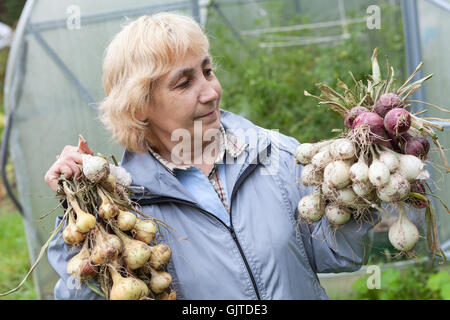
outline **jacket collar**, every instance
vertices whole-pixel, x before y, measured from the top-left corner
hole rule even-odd
[[[165,197],[176,198],[191,202],[195,202],[191,195],[177,179],[152,155],[148,152],[142,153],[136,153],[125,149],[120,165],[128,171],[133,178],[132,186],[137,186],[144,187],[143,196],[152,198],[159,197]],[[248,120],[225,110],[221,110],[221,122],[225,130],[229,130],[236,136],[248,144],[247,149],[242,153],[238,159],[239,165],[231,167],[237,171],[234,175],[237,181],[239,176],[250,164],[263,160],[260,155],[265,153],[270,144],[270,140],[269,135],[266,130],[256,126]]]

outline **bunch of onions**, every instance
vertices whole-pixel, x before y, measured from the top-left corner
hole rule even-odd
[[[401,87],[394,88],[394,68],[390,67],[389,79],[382,79],[375,49],[372,59],[372,74],[368,78],[367,85],[355,79],[353,89],[339,80],[339,88],[344,89],[343,94],[322,83],[317,84],[322,95],[315,96],[305,91],[305,95],[317,99],[321,105],[327,105],[332,110],[342,116],[344,128],[333,130],[341,133],[338,137],[315,143],[303,143],[297,148],[295,156],[297,164],[302,166],[300,181],[305,186],[313,187],[314,191],[300,199],[298,206],[298,220],[313,223],[326,218],[329,224],[337,228],[343,226],[354,217],[362,217],[374,209],[383,214],[387,213],[383,208],[383,203],[399,208],[399,218],[389,231],[389,238],[394,247],[406,254],[410,254],[419,238],[417,229],[406,215],[406,206],[419,209],[424,209],[428,226],[427,238],[430,249],[433,254],[443,255],[438,242],[435,214],[424,190],[430,175],[424,165],[430,150],[430,140],[437,147],[444,163],[445,170],[449,173],[450,169],[444,153],[444,149],[440,144],[434,130],[443,131],[443,127],[432,120],[449,121],[448,119],[430,118],[421,118],[409,111],[410,103],[408,97],[420,87],[431,75],[411,83],[422,63]],[[431,106],[445,112],[450,111],[423,101],[424,105]]]
[[[114,158],[114,165],[108,163],[104,156],[83,155],[82,173],[80,177],[67,179],[62,174],[59,181],[62,186],[62,192],[57,193],[67,205],[63,218],[42,249],[41,253],[47,248],[53,238],[62,230],[62,237],[65,243],[78,251],[68,262],[66,273],[84,283],[96,293],[112,300],[153,299],[176,300],[176,293],[172,287],[172,277],[166,270],[170,262],[172,251],[169,245],[161,242],[160,226],[170,229],[167,224],[140,211],[130,197],[134,188],[131,184],[131,176],[125,169],[118,167]],[[18,287],[0,296],[9,294],[20,289],[39,262],[41,254],[25,278]],[[87,150],[87,142],[80,136],[78,150]],[[100,284],[100,289],[92,284],[93,279]]]

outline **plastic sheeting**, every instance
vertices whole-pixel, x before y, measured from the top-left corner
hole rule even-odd
[[[159,11],[176,11],[187,14],[192,14],[192,1],[142,0],[75,0],[39,0],[27,2],[18,25],[10,53],[5,84],[5,108],[7,112],[15,109],[10,140],[10,152],[14,164],[20,201],[23,208],[25,226],[31,261],[35,261],[41,248],[53,230],[56,216],[64,213],[59,209],[41,221],[38,218],[47,213],[58,205],[58,201],[44,181],[44,175],[66,143],[76,145],[79,133],[84,136],[93,150],[106,155],[113,155],[119,160],[123,152],[122,148],[112,141],[110,135],[98,119],[94,103],[101,101],[104,96],[101,80],[101,69],[103,53],[108,43],[124,24],[140,15],[149,14]],[[42,299],[53,299],[53,288],[58,278],[44,256],[33,275],[38,296]]]
[[[449,58],[450,50],[450,1],[446,0],[434,1],[428,1],[422,0],[418,2],[418,10],[422,57],[424,63],[423,70],[423,74],[426,75],[433,73],[433,77],[425,83],[425,92],[427,102],[440,106],[450,110],[449,98],[446,96],[450,87],[450,62]],[[450,204],[450,179],[442,167],[442,160],[435,147],[431,157],[434,164],[433,181],[436,182],[430,186],[438,189],[436,193],[446,204]],[[450,253],[450,216],[439,202],[435,201],[436,206],[438,209],[438,219],[441,244],[449,257]],[[445,154],[450,162],[450,153],[448,149],[450,145],[450,123],[442,123],[445,127],[445,131],[438,134],[438,138],[442,145],[447,147]],[[426,116],[433,117],[449,118],[447,114],[428,106],[422,105],[423,108],[429,110]],[[447,11],[436,4],[443,4],[447,4]]]
[[[198,7],[210,1],[180,0],[176,1],[160,0],[29,0],[20,19],[10,53],[5,84],[5,108],[7,112],[15,109],[10,142],[10,149],[15,168],[19,194],[25,217],[25,225],[31,261],[35,261],[43,244],[53,229],[56,216],[62,214],[61,208],[40,222],[40,217],[59,204],[44,181],[43,176],[65,144],[77,144],[77,136],[81,133],[95,151],[120,159],[123,149],[111,140],[110,135],[97,118],[95,103],[100,101],[104,95],[101,83],[101,66],[104,49],[123,24],[141,15],[162,11],[176,11],[191,14],[205,23],[206,17],[205,9]],[[449,45],[448,36],[450,25],[449,14],[424,0],[418,0],[423,59],[425,63],[424,73],[436,73],[435,77],[426,83],[426,97],[429,102],[449,107],[445,94],[450,85],[450,63],[448,59]],[[261,17],[267,14],[258,3],[262,1],[228,0],[218,0],[219,9],[236,32],[285,25],[290,19],[261,24]],[[291,10],[311,13],[312,20],[308,23],[340,20],[341,16],[335,7],[329,7],[329,1],[307,1],[293,0]],[[33,275],[38,295],[40,299],[53,299],[53,289],[58,277],[44,257]],[[450,217],[437,203],[439,210],[440,234],[442,243],[450,239]],[[366,0],[344,0],[345,8],[355,9],[356,17],[365,15],[365,8],[373,2]],[[435,175],[434,180],[442,179],[440,195],[444,200],[449,198],[448,178]],[[450,145],[450,136],[446,132],[439,137],[444,145]],[[336,28],[335,32],[342,32],[341,28]]]

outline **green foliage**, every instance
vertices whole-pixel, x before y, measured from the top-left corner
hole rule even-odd
[[[14,208],[11,202],[6,199],[0,200],[0,291],[1,294],[17,286],[22,280],[27,273],[30,267],[30,262],[28,254],[28,249],[24,229],[23,220],[19,213]],[[37,298],[33,282],[31,277],[20,290],[12,294],[5,297],[1,297],[0,299],[24,299],[29,300]]]
[[[427,262],[423,263],[418,263],[409,268],[402,270],[391,268],[384,269],[381,273],[381,289],[367,289],[367,277],[360,277],[352,286],[355,291],[351,298],[365,300],[431,300],[441,299],[450,300],[450,275],[447,269],[438,270],[433,264]]]
[[[321,82],[337,89],[337,78],[352,86],[352,81],[348,71],[352,71],[358,81],[371,73],[371,64],[370,60],[374,47],[379,47],[379,62],[383,66],[384,57],[388,54],[400,80],[405,76],[403,70],[405,66],[402,24],[399,4],[389,5],[384,1],[380,1],[384,22],[381,30],[368,30],[365,23],[348,26],[350,38],[334,44],[318,44],[272,48],[261,48],[257,45],[262,39],[247,37],[243,39],[245,46],[239,40],[216,11],[210,9],[206,29],[211,39],[211,51],[218,67],[216,73],[223,87],[222,107],[226,109],[243,115],[260,126],[270,129],[278,129],[283,133],[294,137],[303,142],[317,141],[332,136],[331,129],[343,127],[343,121],[341,117],[324,106],[318,106],[315,99],[303,96],[304,90],[316,95],[320,93],[314,84]],[[283,19],[280,15],[288,10],[284,7],[289,1],[266,2],[266,11],[270,13],[265,24],[263,18],[255,19],[260,25],[279,25]],[[270,35],[274,37],[308,37],[325,36],[322,30],[303,30]],[[308,23],[311,19],[306,15],[291,15],[284,21]],[[234,28],[239,29],[238,23]]]
[[[0,21],[1,21],[11,26],[14,26],[19,18],[23,8],[26,2],[26,0],[1,0],[0,3]]]

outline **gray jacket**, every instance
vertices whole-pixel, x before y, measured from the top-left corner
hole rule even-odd
[[[145,187],[145,191],[137,197],[143,212],[163,221],[175,230],[161,229],[162,241],[167,243],[173,250],[172,260],[168,267],[178,299],[324,299],[328,298],[317,277],[317,273],[328,273],[349,272],[358,270],[367,258],[372,224],[352,220],[336,230],[324,218],[313,224],[297,223],[297,206],[300,199],[313,190],[302,185],[300,181],[302,166],[295,163],[295,151],[299,143],[295,139],[256,126],[248,120],[226,111],[221,111],[221,120],[224,127],[243,139],[256,132],[257,138],[247,139],[248,147],[234,164],[227,164],[226,179],[230,195],[231,213],[230,227],[224,223],[211,212],[202,209],[179,181],[148,153],[140,154],[126,151],[120,164],[132,174],[134,185]],[[101,298],[84,285],[77,289],[66,272],[67,261],[77,252],[68,251],[68,247],[61,238],[48,249],[48,256],[51,264],[61,278],[55,288],[55,299],[92,299]],[[372,222],[378,222],[380,214],[373,212]]]

